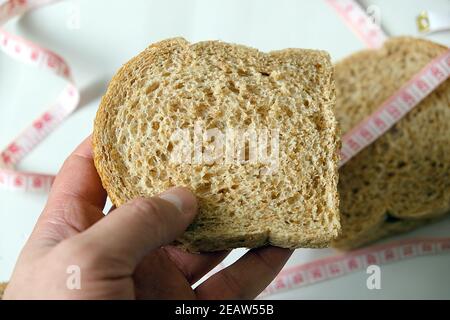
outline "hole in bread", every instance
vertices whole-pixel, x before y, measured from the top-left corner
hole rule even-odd
[[[259,114],[262,118],[267,118],[268,116],[268,112],[269,108],[266,106],[257,106],[255,103],[256,109],[257,107],[256,111],[258,115]]]
[[[126,117],[126,122],[127,124],[131,124],[131,123],[133,120],[133,116],[132,114],[128,114]]]
[[[211,178],[211,174],[209,173],[205,173],[202,178],[206,180],[209,180]]]
[[[206,111],[208,108],[209,107],[205,104],[201,103],[197,105],[194,108],[195,112],[197,116],[201,116],[205,115]]]
[[[192,224],[193,225],[196,227],[203,227],[204,225],[205,224],[201,222],[197,222],[197,223],[194,224],[196,225]]]
[[[240,93],[239,89],[238,89],[233,81],[229,81],[228,84],[228,86],[229,90],[236,94],[239,94]]]
[[[171,112],[175,112],[179,110],[181,110],[180,103],[179,101],[174,101],[170,103],[169,106]]]
[[[249,74],[247,71],[239,68],[237,71],[238,75],[241,76],[248,76]]]
[[[297,202],[298,200],[298,196],[293,196],[287,199],[288,204],[292,205],[293,204]]]
[[[142,122],[140,128],[141,132],[145,133],[147,130],[148,125],[147,122]]]
[[[146,94],[148,95],[155,91],[155,90],[159,88],[160,85],[159,82],[154,82],[156,83],[153,83],[149,86],[148,86],[146,90]]]
[[[204,88],[204,92],[207,97],[213,96],[213,91],[209,88]]]
[[[248,100],[251,105],[257,105],[257,100],[253,97]]]
[[[259,91],[255,85],[246,85],[246,90],[253,95],[253,94],[256,95],[260,92]]]
[[[250,159],[250,144],[248,140],[245,141],[245,146],[244,161],[249,161]]]
[[[182,89],[184,86],[185,85],[181,82],[180,82],[175,85],[175,89]]]
[[[160,127],[159,123],[157,122],[153,122],[152,125],[152,129],[156,130],[155,131],[159,129]]]
[[[211,188],[211,183],[203,183],[205,184],[201,184],[197,189],[197,192],[200,194],[202,194],[210,192]]]
[[[191,125],[187,122],[182,122],[180,126],[181,129],[185,129],[189,127]]]
[[[167,148],[167,149],[170,153],[173,149],[173,145],[172,142],[169,142]]]
[[[391,212],[387,211],[385,214],[385,220],[384,218],[385,223],[396,223],[401,221],[403,220],[399,218],[394,216]]]
[[[137,134],[138,129],[137,125],[132,125],[130,128],[130,132],[132,136],[136,136]]]
[[[270,76],[270,73],[262,71],[258,72],[263,76],[267,77]]]
[[[399,129],[395,126],[394,126],[390,129],[390,133],[393,135],[398,135],[399,131]]]
[[[435,193],[435,192],[431,190],[431,191],[426,192],[427,197],[431,197],[436,194]]]
[[[320,178],[316,176],[312,179],[311,185],[314,190],[317,189],[320,183]]]
[[[399,163],[398,161],[397,168],[402,168],[406,166],[406,163],[404,161],[400,161]]]
[[[136,176],[132,177],[131,178],[131,184],[133,185],[137,185],[139,182],[140,178]]]

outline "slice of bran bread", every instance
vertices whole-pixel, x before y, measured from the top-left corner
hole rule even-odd
[[[332,246],[344,249],[354,248],[386,236],[407,231],[439,218],[450,211],[450,80],[447,80],[434,91],[386,133],[352,159],[339,170],[340,177],[339,186],[342,233]],[[367,50],[354,54],[337,64],[335,68],[337,100],[336,105],[336,116],[343,135],[372,113],[387,99],[434,58],[449,49],[429,41],[405,37],[390,39],[380,50]]]
[[[198,196],[200,210],[196,219],[176,244],[191,252],[223,250],[238,247],[256,247],[268,244],[288,248],[328,246],[340,230],[337,189],[337,156],[339,142],[334,114],[335,93],[332,64],[327,53],[322,51],[293,49],[264,53],[248,47],[215,41],[209,41],[192,44],[181,38],[174,38],[154,44],[123,66],[113,78],[99,108],[95,121],[93,139],[95,164],[105,188],[114,204],[118,206],[134,198],[155,195],[173,186],[187,186]],[[187,149],[185,161],[173,161],[174,144],[173,135],[179,128],[195,136],[195,126],[200,122],[203,128],[218,130],[238,139],[240,130],[270,133],[266,141],[278,141],[278,147],[268,143],[267,154],[275,155],[276,166],[268,168],[268,163],[250,160],[249,141],[237,154],[241,155],[240,161],[225,162],[219,155],[211,162],[188,161],[197,149]],[[216,151],[219,147],[202,135],[204,149]]]

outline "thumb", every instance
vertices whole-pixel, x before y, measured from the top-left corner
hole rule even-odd
[[[94,250],[91,254],[118,259],[130,264],[133,269],[150,251],[170,243],[183,233],[195,216],[197,211],[197,202],[195,196],[186,188],[177,187],[169,190],[156,197],[136,199],[115,209],[108,215],[81,234],[77,241],[82,241]]]

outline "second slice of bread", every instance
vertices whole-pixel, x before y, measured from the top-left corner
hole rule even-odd
[[[199,215],[176,244],[190,251],[214,251],[240,247],[256,247],[269,244],[287,248],[310,247],[325,247],[337,236],[340,229],[337,190],[337,149],[339,144],[333,109],[335,101],[333,70],[328,54],[322,51],[291,49],[267,53],[243,46],[214,41],[191,44],[180,38],[155,43],[122,67],[112,80],[97,113],[93,138],[95,163],[103,184],[114,204],[118,206],[136,197],[155,195],[173,186],[186,186],[195,193],[199,201]],[[279,131],[279,150],[276,170],[267,175],[265,163],[175,163],[170,160],[174,146],[171,137],[178,128],[193,131],[198,120],[208,129],[215,128],[225,133],[229,129],[273,129]]]
[[[450,211],[450,80],[446,80],[386,133],[362,151],[340,169],[339,189],[341,204],[342,235],[333,243],[336,247],[346,249],[354,248],[393,234],[404,232],[438,219]],[[391,38],[380,50],[367,50],[356,53],[338,63],[335,67],[337,94],[336,116],[344,134],[370,115],[384,102],[433,59],[445,52],[448,48],[429,41],[406,37]]]

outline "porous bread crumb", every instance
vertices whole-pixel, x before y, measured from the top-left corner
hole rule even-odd
[[[177,240],[178,245],[192,252],[221,250],[239,247],[256,247],[269,244],[287,248],[310,247],[325,247],[337,236],[340,228],[339,222],[337,188],[337,151],[339,143],[333,110],[335,99],[333,68],[327,53],[322,51],[293,49],[264,53],[248,47],[215,41],[209,41],[192,44],[180,38],[155,43],[123,66],[114,77],[100,105],[95,122],[93,138],[95,164],[103,184],[114,204],[118,206],[136,197],[155,195],[173,186],[186,186],[195,193],[199,201],[199,214],[182,237]],[[222,164],[172,163],[170,156],[174,146],[170,138],[176,129],[194,130],[195,123],[200,120],[205,128],[217,128],[223,132],[228,128],[279,129],[279,167],[270,174],[263,174],[266,165],[261,163]]]

